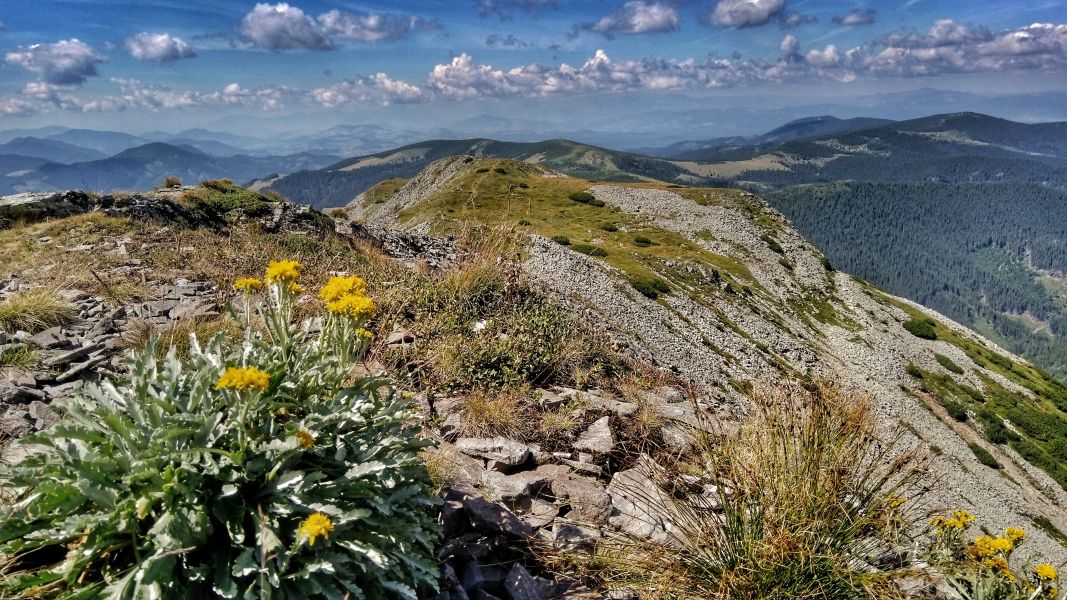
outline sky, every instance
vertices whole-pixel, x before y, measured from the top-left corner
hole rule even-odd
[[[490,119],[552,123],[552,129],[648,126],[648,113],[670,121],[671,128],[713,130],[714,120],[700,112],[789,102],[841,107],[858,106],[871,95],[931,88],[985,96],[1067,93],[1067,0],[431,0],[384,2],[297,0],[285,4],[227,0],[3,0],[0,14],[0,129],[61,125],[137,131],[206,127],[264,133],[319,129],[340,124],[457,128],[481,118],[485,127]],[[771,123],[742,123],[735,118],[723,132],[766,129]]]

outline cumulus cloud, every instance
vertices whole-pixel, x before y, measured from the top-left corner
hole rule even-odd
[[[50,44],[36,44],[7,53],[5,59],[7,63],[21,67],[34,73],[44,82],[55,85],[79,85],[85,82],[88,77],[97,75],[96,66],[104,61],[103,57],[97,54],[91,47],[74,38]]]
[[[192,58],[196,56],[195,50],[186,42],[180,38],[172,36],[167,33],[152,33],[144,32],[126,40],[125,45],[131,56],[137,60],[164,63],[171,63],[181,59]]]
[[[764,25],[784,11],[785,5],[785,0],[719,0],[709,19],[711,23],[723,27],[733,27],[740,28]]]
[[[538,16],[543,10],[559,8],[555,0],[479,0],[475,5],[475,9],[480,16],[484,18],[495,14],[502,20],[511,20],[515,12],[524,12],[532,16]]]
[[[647,33],[672,32],[678,29],[680,19],[678,11],[672,6],[659,2],[651,2],[644,0],[630,0],[617,10],[592,23],[585,24],[579,27],[601,34],[610,39],[619,34],[631,35]]]
[[[255,46],[274,51],[297,49],[316,50],[330,50],[335,46],[322,32],[317,22],[299,8],[283,2],[274,5],[268,4],[257,4],[242,20],[238,31]]]
[[[372,103],[386,105],[397,103],[414,103],[426,99],[426,93],[418,86],[390,78],[386,73],[378,73],[372,76],[355,80],[350,80],[329,86],[315,89],[309,92],[310,99],[321,106],[332,108],[353,103]]]
[[[492,34],[487,37],[486,42],[486,46],[494,46],[498,44],[502,46],[509,47],[526,48],[531,45],[519,39],[512,34],[508,34],[507,36],[501,36],[497,34]]]
[[[782,29],[794,29],[801,26],[816,23],[818,19],[813,16],[804,14],[797,12],[784,12],[780,14],[780,24]]]
[[[413,31],[435,29],[441,28],[437,20],[427,20],[412,16],[399,15],[391,13],[376,14],[372,13],[357,13],[332,10],[318,17],[318,21],[324,34],[332,38],[352,39],[367,43],[394,41],[403,38]]]
[[[337,40],[354,40],[366,43],[390,42],[403,38],[413,31],[441,28],[438,20],[428,20],[413,16],[390,13],[350,12],[335,9],[313,18],[299,8],[283,2],[276,4],[258,4],[243,19],[239,30],[242,36],[255,46],[274,51],[301,49],[318,51],[334,49]]]
[[[833,23],[844,26],[855,26],[870,25],[874,24],[876,16],[876,11],[869,9],[855,9],[844,15],[836,16],[832,19]]]

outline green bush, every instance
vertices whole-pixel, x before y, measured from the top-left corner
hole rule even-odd
[[[490,171],[491,170],[487,167],[481,167],[476,169],[476,173],[486,173]]]
[[[824,256],[821,259],[821,263],[826,271],[831,273],[835,271],[835,269],[828,257]]]
[[[633,240],[634,244],[639,247],[648,247],[654,244],[649,238],[642,236],[636,236]]]
[[[915,336],[923,339],[934,340],[938,339],[936,331],[936,321],[929,318],[913,318],[903,323],[903,327],[910,333]]]
[[[761,238],[773,252],[780,254],[784,254],[784,250],[777,240],[768,234],[764,234]]]
[[[551,238],[549,238],[553,241],[561,245],[565,246],[569,246],[571,243],[568,237],[562,235],[558,235]]]
[[[524,182],[520,182],[518,185],[519,188],[524,189],[528,189],[529,187],[529,185],[528,184]]]
[[[240,210],[249,216],[259,216],[266,215],[271,209],[270,199],[258,192],[241,187],[226,179],[202,181],[198,189],[187,192],[183,198],[193,211],[207,214],[211,216],[220,216],[231,211]]]
[[[0,479],[10,500],[0,512],[0,554],[5,557],[6,576],[0,583],[0,597],[9,598],[414,598],[416,588],[433,588],[436,578],[426,470],[417,453],[428,444],[418,433],[411,404],[380,378],[349,379],[351,364],[368,345],[359,324],[373,308],[356,278],[337,278],[322,289],[327,309],[320,333],[292,327],[289,318],[297,300],[288,289],[300,273],[297,263],[271,264],[270,305],[261,311],[265,332],[249,326],[241,343],[219,335],[203,345],[193,338],[187,359],[155,357],[155,342],[129,358],[129,378],[89,385],[60,408],[67,417],[53,429],[21,440],[34,448],[20,463],[2,468]],[[262,283],[254,278],[238,280],[249,298]]]
[[[950,416],[955,420],[959,422],[966,422],[969,417],[967,410],[962,404],[951,400],[944,400],[942,404]]]
[[[581,191],[571,193],[568,197],[573,201],[597,207],[601,207],[606,206],[604,202],[598,199],[589,192]]]
[[[506,169],[499,167],[497,167],[492,170],[498,174],[503,175],[507,175],[508,171]]]
[[[955,374],[961,374],[965,371],[960,367],[950,358],[941,354],[935,354],[936,361],[945,369]]]
[[[667,282],[657,277],[651,276],[636,276],[629,279],[630,285],[643,295],[650,299],[656,300],[661,293],[669,293],[671,290]]]
[[[571,247],[571,249],[577,252],[591,256],[598,257],[603,257],[608,255],[607,251],[598,246],[587,244],[576,244]]]
[[[1000,469],[1001,467],[1000,463],[984,448],[975,443],[968,443],[968,446],[974,454],[978,461],[984,465],[996,469]]]
[[[618,227],[614,224],[610,223],[606,223],[601,225],[601,229],[608,232],[618,232]]]

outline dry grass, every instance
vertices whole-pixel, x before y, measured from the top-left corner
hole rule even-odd
[[[53,290],[33,290],[19,293],[0,303],[0,330],[11,332],[22,330],[33,334],[55,326],[71,324],[77,320],[77,315],[70,303],[58,297]]]
[[[908,542],[907,533],[918,513],[914,506],[922,493],[926,457],[900,444],[901,436],[882,437],[876,431],[868,400],[825,381],[811,390],[792,383],[760,388],[753,398],[753,407],[737,434],[719,445],[706,444],[699,459],[689,463],[687,471],[700,473],[702,482],[716,490],[710,495],[693,495],[667,469],[646,468],[656,488],[628,490],[656,508],[652,511],[672,523],[667,539],[656,541],[626,537],[611,539],[585,563],[604,587],[634,590],[644,598],[715,599],[856,599],[885,597],[887,575],[867,562],[868,556],[888,543]]]
[[[521,438],[525,421],[525,410],[519,393],[476,393],[465,400],[461,420],[461,427],[464,435],[474,437],[489,437],[500,436],[514,438]]]
[[[133,323],[123,337],[127,348],[140,350],[144,349],[153,336],[159,337],[156,355],[161,358],[173,349],[180,360],[188,357],[191,346],[190,335],[195,334],[200,343],[205,343],[218,334],[223,334],[233,339],[239,339],[244,333],[238,323],[228,316],[217,318],[173,321],[164,329],[142,321]]]

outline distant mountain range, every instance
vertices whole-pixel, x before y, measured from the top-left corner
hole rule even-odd
[[[88,132],[84,130],[72,130],[44,138],[17,137],[0,146],[0,195],[26,191],[46,191],[75,188],[104,192],[119,190],[144,190],[160,185],[167,176],[175,176],[192,184],[207,179],[228,178],[246,182],[271,172],[289,172],[321,167],[336,160],[336,156],[307,153],[300,153],[281,156],[253,156],[227,151],[221,142],[192,141],[177,145],[159,142],[140,143],[109,156],[96,148],[112,148],[127,142],[144,142],[139,138],[122,134],[105,135],[113,132]],[[198,145],[226,151],[222,156],[203,151]],[[76,145],[74,141],[91,142],[92,148]]]

